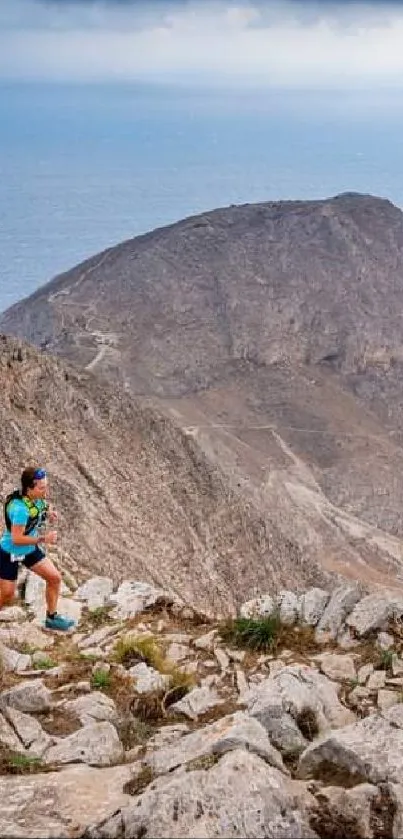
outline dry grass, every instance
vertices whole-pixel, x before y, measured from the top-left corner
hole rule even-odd
[[[156,778],[150,766],[145,765],[141,770],[138,775],[126,782],[123,787],[123,792],[134,796],[139,794]]]
[[[73,714],[59,708],[55,708],[48,712],[39,714],[38,713],[37,718],[44,730],[49,734],[59,736],[67,736],[75,732],[81,728],[81,724],[78,718]]]
[[[367,640],[358,646],[354,648],[354,652],[359,656],[360,666],[367,664],[373,664],[375,670],[384,670],[388,673],[391,673],[392,661],[392,657],[396,650],[382,650],[378,645],[377,647],[375,636],[374,638]]]
[[[133,698],[133,682],[131,677],[128,673],[123,673],[119,670],[112,667],[110,672],[108,673],[109,679],[102,689],[104,693],[111,697],[115,702],[118,708],[123,714],[130,714],[130,705]]]
[[[226,716],[228,716],[240,711],[245,710],[245,705],[237,702],[236,698],[231,698],[226,700],[220,704],[210,709],[203,714],[199,715],[196,720],[186,720],[191,731],[209,723],[215,722]],[[183,721],[183,717],[181,717],[181,721]]]
[[[130,667],[137,663],[142,662],[153,668],[163,675],[169,676],[170,689],[179,688],[183,688],[185,692],[195,685],[195,679],[193,675],[179,669],[177,665],[165,657],[160,647],[152,635],[146,636],[124,636],[118,640],[115,646],[112,658],[127,667]]]
[[[363,834],[357,819],[347,814],[344,814],[337,810],[322,796],[318,802],[318,806],[310,813],[310,826],[317,834],[322,839],[353,839],[363,839]]]
[[[145,723],[149,723],[158,724],[165,716],[163,707],[163,703],[165,694],[165,690],[158,690],[144,694],[138,694],[131,698],[130,711],[133,716]]]
[[[138,718],[128,715],[126,715],[121,717],[116,726],[119,737],[126,751],[137,746],[143,746],[155,732],[155,728],[150,724]]]
[[[110,614],[114,606],[101,606],[90,610],[86,607],[83,608],[80,621],[80,630],[87,630],[92,631],[103,626],[115,623],[114,619],[112,618]]]
[[[130,667],[140,662],[143,662],[157,670],[161,669],[164,659],[161,651],[151,634],[146,636],[123,636],[117,640],[112,657],[116,661],[122,664],[126,667]]]
[[[275,652],[278,654],[285,650],[291,650],[294,654],[299,655],[303,658],[319,653],[323,652],[323,645],[319,644],[315,639],[315,627],[302,625],[288,626],[282,625],[278,634],[276,641]],[[331,641],[326,644],[326,651],[335,650],[338,648],[336,641]]]
[[[46,686],[51,689],[55,689],[63,685],[77,682],[83,680],[90,682],[93,663],[78,656],[67,659],[64,663],[63,658],[59,663],[64,665],[61,673],[57,675],[50,675],[44,674],[43,678],[45,679]]]

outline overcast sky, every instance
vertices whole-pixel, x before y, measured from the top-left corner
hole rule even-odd
[[[331,2],[323,0],[311,3],[304,0],[215,0],[180,0],[86,0],[0,0],[0,79],[99,81],[172,81],[219,86],[241,86],[322,88],[403,87],[403,2]]]

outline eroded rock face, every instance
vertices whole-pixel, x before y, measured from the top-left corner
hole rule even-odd
[[[167,690],[170,681],[168,676],[160,673],[156,670],[143,662],[141,662],[129,668],[129,672],[133,678],[134,687],[137,693],[147,693],[160,690]]]
[[[223,702],[215,689],[206,686],[204,687],[195,688],[191,691],[182,699],[175,703],[171,707],[172,711],[182,714],[191,719],[195,719]]]
[[[299,608],[300,618],[302,623],[312,626],[316,626],[322,617],[324,611],[329,599],[329,593],[322,589],[313,587],[309,589],[300,597]]]
[[[35,758],[41,758],[52,744],[53,740],[46,731],[44,731],[38,719],[28,714],[23,713],[12,707],[4,707],[4,715],[22,744],[18,743],[17,750],[20,751],[19,745],[23,744],[26,754]],[[0,734],[0,742],[3,741]]]
[[[111,698],[98,691],[87,695],[81,696],[75,699],[65,701],[62,706],[66,712],[73,714],[78,718],[83,726],[92,724],[96,722],[108,721],[114,723],[118,722],[118,714],[115,703]]]

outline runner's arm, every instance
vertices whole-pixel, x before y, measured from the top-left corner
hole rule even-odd
[[[13,524],[11,527],[11,538],[14,545],[18,546],[29,545],[27,546],[37,545],[41,542],[45,541],[44,535],[40,536],[27,535],[24,533],[25,529],[25,525]]]

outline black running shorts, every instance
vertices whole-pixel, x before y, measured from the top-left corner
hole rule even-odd
[[[18,569],[20,564],[24,564],[27,568],[31,568],[40,561],[45,558],[45,554],[37,545],[34,550],[25,556],[17,560],[13,560],[10,554],[6,552],[0,547],[0,579],[11,581],[16,581],[18,576]]]

